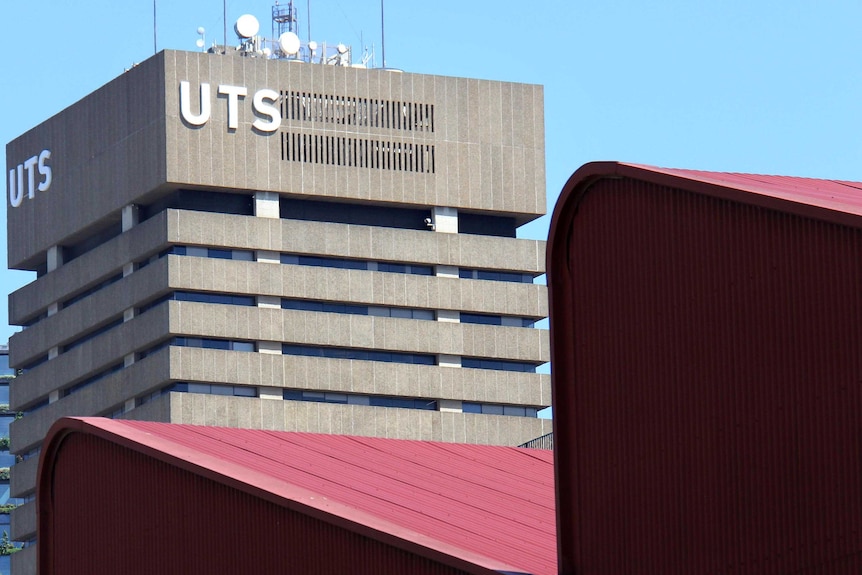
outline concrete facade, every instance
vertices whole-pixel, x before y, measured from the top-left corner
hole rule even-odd
[[[7,145],[8,258],[10,267],[37,271],[37,279],[10,295],[10,323],[27,327],[10,340],[10,364],[22,371],[11,389],[11,407],[26,414],[11,427],[12,450],[25,459],[13,468],[11,488],[15,497],[32,497],[40,445],[49,426],[63,415],[94,415],[171,422],[493,444],[517,445],[551,430],[535,413],[550,404],[549,378],[533,369],[549,359],[548,333],[531,325],[548,314],[546,289],[531,279],[544,273],[545,243],[515,238],[514,228],[543,214],[545,208],[543,94],[538,86],[165,50]],[[28,542],[36,533],[30,504],[13,513],[13,537]]]

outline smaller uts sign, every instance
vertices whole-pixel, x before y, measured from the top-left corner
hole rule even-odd
[[[51,151],[46,149],[13,168],[9,170],[8,193],[11,207],[19,207],[23,201],[26,188],[26,194],[29,199],[34,199],[36,190],[43,192],[48,190],[52,182],[52,169],[48,163],[51,157]],[[37,172],[39,177],[37,184]]]

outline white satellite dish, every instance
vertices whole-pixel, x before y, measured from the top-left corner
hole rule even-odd
[[[309,50],[313,52],[313,51],[317,50],[318,46],[317,42],[312,40],[313,41],[309,41],[307,45]]]
[[[200,35],[204,35],[205,33],[205,28],[201,26],[197,28],[197,33]]]
[[[196,46],[199,48],[203,48],[205,43],[203,39],[202,38],[198,38],[196,42]]]
[[[347,52],[347,47],[343,44],[339,43],[337,46],[337,51],[339,54],[343,54]]]
[[[259,22],[253,15],[245,14],[238,18],[235,24],[235,31],[238,36],[242,38],[252,38],[259,32]]]
[[[280,35],[278,39],[278,43],[281,51],[288,55],[294,55],[299,52],[301,44],[299,37],[295,33],[287,31]]]

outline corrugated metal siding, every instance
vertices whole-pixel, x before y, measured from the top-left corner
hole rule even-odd
[[[261,499],[96,437],[76,432],[65,439],[54,469],[52,522],[44,538],[40,536],[40,553],[48,554],[49,541],[53,565],[39,565],[42,575],[121,573],[131,575],[208,573],[213,574],[345,574],[415,573],[433,575],[458,575],[462,572]]]
[[[862,275],[862,233],[858,230],[627,179],[598,179],[566,221],[558,221],[551,258],[566,258],[567,267],[558,261],[550,278],[557,452],[572,483],[560,487],[562,573],[594,574],[663,573],[862,573]]]

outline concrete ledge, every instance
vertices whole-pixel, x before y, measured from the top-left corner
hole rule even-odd
[[[12,511],[11,518],[11,531],[10,535],[11,539],[18,541],[26,541],[35,538],[37,528],[36,523],[36,505],[35,500],[23,504]]]

